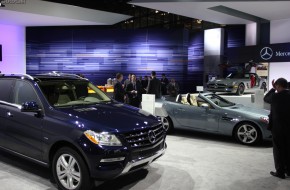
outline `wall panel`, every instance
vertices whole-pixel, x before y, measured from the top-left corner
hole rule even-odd
[[[128,30],[99,29],[89,28],[56,28],[44,27],[36,28],[27,28],[27,73],[32,74],[49,72],[55,70],[68,73],[82,73],[94,83],[101,85],[106,83],[107,78],[114,78],[117,72],[121,72],[126,76],[130,73],[134,73],[138,76],[150,75],[151,71],[155,70],[160,79],[162,73],[165,73],[169,79],[174,78],[180,83],[183,92],[191,92],[195,90],[194,83],[197,78],[191,76],[198,75],[202,72],[201,64],[202,54],[199,50],[198,60],[197,62],[188,59],[189,33],[184,29],[168,30],[150,29]],[[191,43],[190,46],[202,46],[203,41],[199,41],[197,45]],[[199,68],[193,70],[192,68]]]

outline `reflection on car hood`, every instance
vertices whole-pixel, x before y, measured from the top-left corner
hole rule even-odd
[[[238,79],[233,79],[227,78],[225,79],[216,79],[208,82],[208,84],[233,84],[231,83],[235,81]]]
[[[84,125],[85,128],[89,128],[96,131],[119,132],[126,132],[134,130],[142,129],[160,123],[157,118],[146,112],[140,109],[129,106],[124,104],[118,103],[101,103],[103,104],[98,104],[87,106],[81,106],[58,108],[58,109],[67,115],[70,122],[76,122],[81,125]]]
[[[241,113],[250,115],[255,116],[253,115],[261,117],[262,116],[268,116],[270,112],[269,110],[264,109],[256,108],[245,106],[241,104],[237,104],[234,106],[223,108],[226,109],[233,110],[233,111]]]

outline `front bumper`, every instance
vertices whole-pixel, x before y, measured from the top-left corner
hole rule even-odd
[[[160,157],[164,154],[167,147],[166,143],[165,142],[163,149],[162,149],[158,151],[152,155],[148,157],[140,157],[139,159],[133,160],[127,163],[126,167],[124,169],[120,175],[125,174],[131,171],[136,171],[134,170],[140,169],[145,167]]]
[[[270,141],[272,140],[272,135],[271,131],[270,131],[266,129],[265,131],[264,129],[263,136],[263,140]]]
[[[237,87],[233,86],[229,86],[231,87],[216,88],[207,88],[207,91],[214,92],[226,92],[235,93],[237,91]]]
[[[103,181],[110,180],[122,175],[147,167],[151,163],[163,155],[167,149],[167,145],[165,141],[166,138],[163,139],[152,147],[146,150],[142,151],[138,151],[130,150],[125,147],[120,149],[110,150],[104,150],[101,157],[97,155],[92,155],[88,157],[89,167],[92,178],[99,181]]]

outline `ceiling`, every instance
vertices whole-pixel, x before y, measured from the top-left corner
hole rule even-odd
[[[1,0],[5,3],[5,7],[0,7],[0,24],[27,26],[56,26],[79,25],[106,25],[110,26],[115,24],[128,22],[128,19],[136,18],[136,11],[133,11],[135,7],[145,8],[151,11],[138,10],[139,20],[143,20],[143,17],[147,17],[146,24],[142,27],[149,27],[148,22],[157,24],[156,19],[159,19],[158,24],[166,21],[153,15],[151,10],[158,10],[168,14],[180,15],[186,18],[192,18],[223,25],[234,24],[246,24],[254,22],[288,19],[290,18],[290,1],[264,0],[258,0],[254,1],[248,0],[243,1],[239,0],[225,0],[221,1],[209,0],[200,1],[200,0],[115,0],[16,0],[24,3],[13,4],[14,1]],[[166,16],[172,20],[176,21],[176,17]],[[140,27],[141,24],[138,25],[134,27]],[[142,13],[142,19],[140,15]]]
[[[273,20],[290,19],[290,13],[289,9],[290,5],[290,1],[264,0],[255,0],[257,1],[247,0],[243,1],[239,0],[222,0],[224,1],[206,0],[201,1],[199,0],[135,0],[128,2],[134,5],[158,10],[172,13],[188,17],[199,19],[216,23],[221,24],[246,24],[254,22],[252,18],[267,20]],[[210,9],[210,8],[222,6],[224,11],[220,12]]]
[[[131,18],[131,16],[127,15],[87,8],[70,5],[38,0],[27,0],[7,1],[1,1],[5,3],[5,7],[0,7],[0,24],[10,25],[27,26],[56,26],[79,25],[112,25],[127,19]],[[21,2],[16,4],[12,2]]]

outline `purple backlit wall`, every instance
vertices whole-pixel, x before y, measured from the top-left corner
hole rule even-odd
[[[25,43],[26,45],[25,38],[25,27],[20,26],[0,25],[0,43],[2,46],[2,60],[0,63],[0,71],[3,73],[26,73],[26,50]]]

